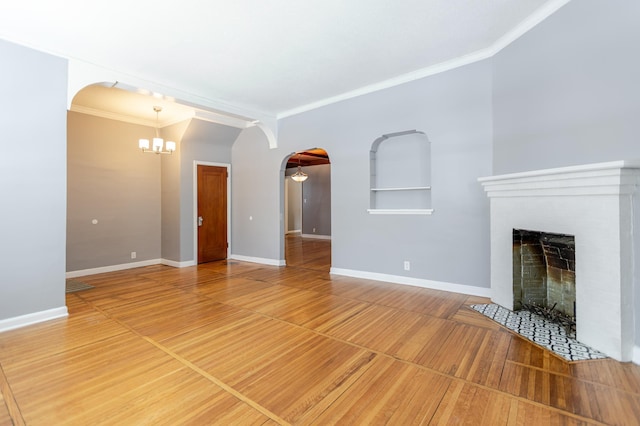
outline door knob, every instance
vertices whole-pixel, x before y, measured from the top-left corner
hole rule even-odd
[[[203,222],[203,218],[204,217],[200,216],[198,218],[198,225],[199,227],[202,226]]]

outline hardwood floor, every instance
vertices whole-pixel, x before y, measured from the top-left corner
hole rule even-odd
[[[96,288],[67,295],[69,317],[0,334],[0,425],[191,424],[305,424],[385,424],[584,425],[601,424],[640,425],[640,366],[607,360],[568,363],[515,335],[467,307],[487,299],[439,291],[329,275],[330,241],[287,237],[287,267],[273,267],[229,260],[179,269],[159,265],[80,278]]]

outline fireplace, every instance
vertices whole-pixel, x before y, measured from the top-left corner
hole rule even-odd
[[[514,310],[519,310],[528,305],[533,305],[556,311],[568,317],[575,318],[575,238],[571,235],[550,233],[518,229],[513,229],[513,282]]]
[[[493,302],[513,311],[516,306],[514,295],[514,229],[568,235],[574,238],[575,253],[578,257],[574,264],[573,274],[575,278],[575,312],[577,328],[577,340],[621,361],[630,361],[633,355],[635,326],[640,330],[640,313],[634,313],[634,267],[640,267],[640,239],[633,229],[640,229],[640,214],[636,189],[640,181],[640,161],[618,161],[479,178],[490,200],[491,238],[491,297]]]

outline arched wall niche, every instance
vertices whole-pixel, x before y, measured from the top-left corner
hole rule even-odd
[[[416,130],[398,132],[382,135],[373,142],[370,153],[370,207],[367,211],[371,214],[429,214],[433,213],[431,198],[431,158],[430,141],[424,132]]]

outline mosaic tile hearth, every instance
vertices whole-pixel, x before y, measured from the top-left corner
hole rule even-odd
[[[525,310],[514,312],[496,304],[476,304],[470,306],[475,310],[540,346],[544,347],[569,361],[587,360],[607,358],[606,355],[587,346],[577,341],[574,336],[568,335],[563,327],[547,320],[540,316]]]

